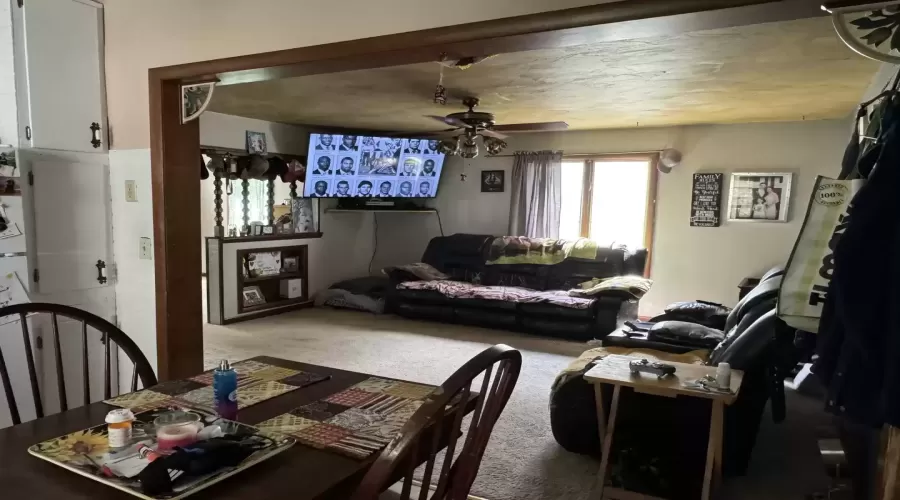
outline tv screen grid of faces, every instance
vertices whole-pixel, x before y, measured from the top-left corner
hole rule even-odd
[[[309,147],[307,172],[303,192],[304,197],[338,197],[381,198],[396,197],[423,198],[436,196],[438,185],[445,156],[437,151],[438,141],[425,139],[406,139],[334,134],[311,134]]]

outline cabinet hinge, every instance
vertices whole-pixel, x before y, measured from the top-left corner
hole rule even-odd
[[[35,344],[37,349],[42,350],[43,348],[43,340],[41,336],[37,336],[35,339]]]
[[[29,172],[28,175],[28,184],[31,186],[35,185],[34,184],[34,177],[33,172]]]
[[[24,0],[17,0],[17,4],[19,8],[22,8],[24,3]]]
[[[36,267],[33,272],[33,280],[35,283],[39,282],[40,276],[39,271]]]

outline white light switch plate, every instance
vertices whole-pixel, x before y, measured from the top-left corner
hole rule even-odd
[[[137,202],[136,186],[136,182],[133,180],[125,180],[125,197],[127,202]]]
[[[152,250],[151,239],[148,237],[140,237],[140,259],[152,260]]]

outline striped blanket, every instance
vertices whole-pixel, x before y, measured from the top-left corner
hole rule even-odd
[[[595,299],[569,296],[568,291],[560,290],[540,291],[517,287],[497,286],[481,286],[466,282],[446,280],[435,280],[433,281],[411,281],[401,283],[398,287],[403,289],[424,290],[432,290],[452,298],[476,298],[521,303],[547,303],[558,306],[576,309],[588,309]]]

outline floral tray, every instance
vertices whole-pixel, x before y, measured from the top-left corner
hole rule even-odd
[[[191,410],[200,414],[205,425],[220,425],[227,434],[238,434],[258,436],[271,440],[271,444],[249,456],[236,467],[224,468],[210,474],[193,478],[187,478],[176,482],[172,492],[156,496],[151,496],[143,493],[140,482],[136,478],[116,477],[109,477],[103,474],[103,467],[117,460],[109,455],[107,429],[104,424],[32,445],[27,451],[32,455],[60,466],[76,473],[138,497],[150,500],[169,499],[181,499],[208,487],[290,448],[296,442],[295,438],[279,434],[261,431],[255,427],[237,422],[221,419],[215,415]],[[141,425],[150,426],[155,418],[164,412],[184,408],[170,407],[163,407],[136,414],[136,427]]]

